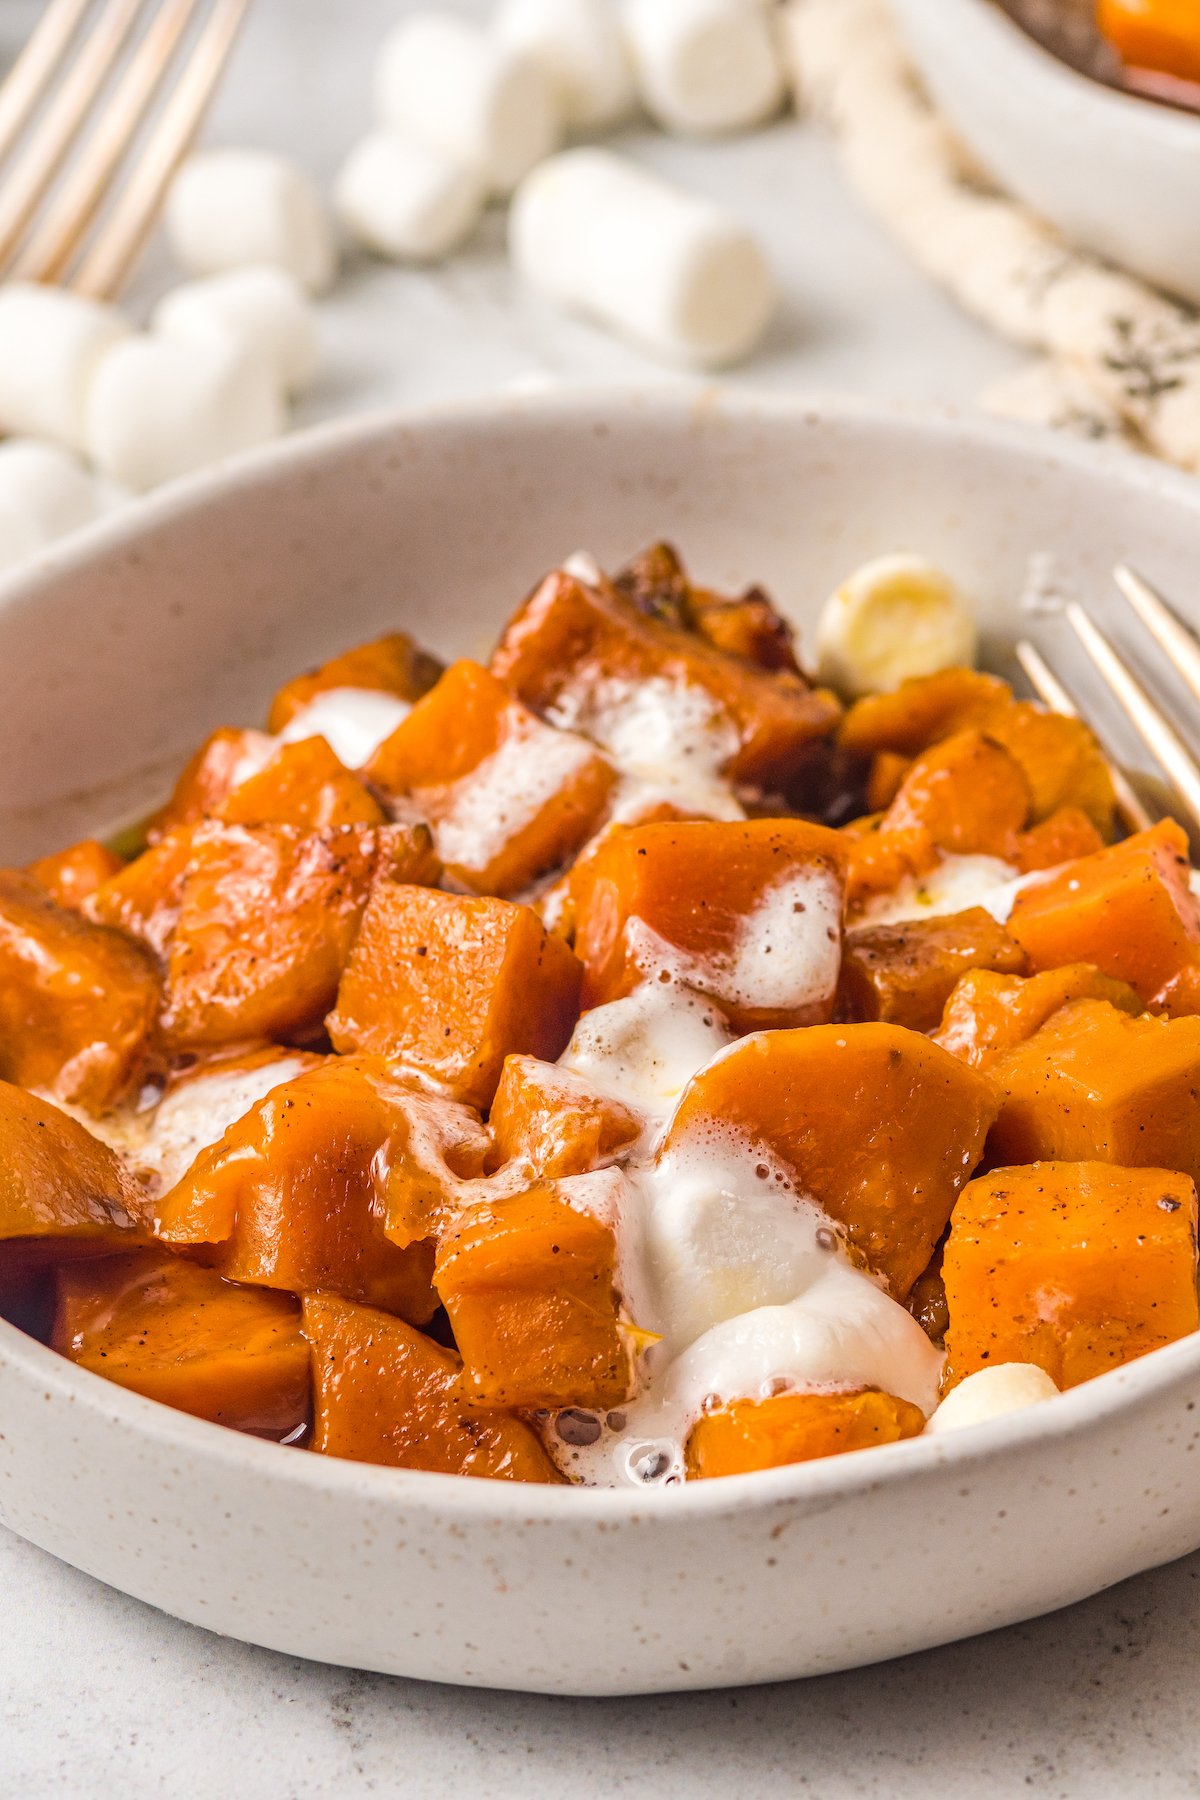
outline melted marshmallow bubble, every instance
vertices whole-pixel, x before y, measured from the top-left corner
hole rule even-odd
[[[518,833],[530,826],[563,789],[580,776],[596,756],[595,746],[575,734],[549,728],[533,720],[526,729],[513,732],[458,785],[449,808],[432,827],[440,859],[472,871],[485,871]]]
[[[862,910],[857,922],[882,925],[945,916],[976,907],[985,908],[999,924],[1007,922],[1018,894],[1058,873],[1056,869],[1035,871],[1022,875],[1003,860],[985,855],[944,855],[935,869],[919,877],[908,877],[894,889],[871,900]]]
[[[369,689],[335,688],[320,693],[291,719],[279,736],[278,743],[291,743],[317,736],[323,736],[341,762],[352,771],[362,768],[409,713],[412,705],[394,694]]]
[[[625,823],[643,817],[658,805],[670,805],[691,816],[735,820],[746,817],[729,781],[721,773],[738,748],[738,732],[706,691],[693,684],[655,677],[634,682],[613,678],[599,682],[583,692],[563,694],[547,712],[552,722],[563,728],[582,732],[605,750],[622,775],[610,816]]]
[[[720,1011],[705,996],[654,982],[621,999],[596,1008],[582,1015],[559,1065],[587,1079],[593,1087],[639,1112],[647,1121],[647,1140],[658,1135],[691,1077],[734,1039]]]

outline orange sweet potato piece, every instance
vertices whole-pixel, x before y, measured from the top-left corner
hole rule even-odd
[[[159,1203],[157,1235],[171,1245],[209,1247],[205,1258],[228,1279],[300,1293],[325,1289],[425,1322],[437,1307],[430,1283],[434,1253],[428,1239],[411,1240],[411,1220],[423,1203],[440,1210],[443,1200],[438,1168],[407,1157],[411,1147],[403,1105],[406,1084],[391,1078],[383,1067],[330,1058],[323,1065],[271,1090],[199,1157],[185,1176]],[[404,1216],[403,1246],[390,1242],[386,1232],[390,1199],[394,1197]]]
[[[1200,1181],[1200,1018],[1133,1017],[1102,1000],[1077,1000],[1055,1012],[1039,1030],[990,1066],[1003,1102],[989,1142],[989,1156],[1006,1164],[1039,1160],[1111,1162],[1129,1167],[1170,1167]]]
[[[468,660],[454,663],[377,751],[365,770],[368,779],[393,802],[405,802],[432,826],[439,855],[456,882],[477,892],[511,896],[570,859],[601,823],[616,776],[612,767],[586,739],[544,724],[486,669]]]
[[[619,998],[665,969],[685,984],[715,997],[739,1031],[822,1022],[832,1017],[840,950],[845,840],[837,832],[799,820],[767,819],[744,822],[690,821],[612,829],[577,867],[572,884],[575,915],[575,950],[584,965],[584,1009]]]
[[[1014,701],[990,714],[982,726],[990,738],[1004,747],[1020,765],[1028,781],[1032,799],[1032,820],[1039,823],[1064,807],[1078,808],[1091,820],[1106,842],[1114,833],[1115,794],[1108,762],[1092,731],[1083,721],[1047,710],[1031,701]]]
[[[141,1227],[139,1197],[113,1152],[77,1121],[47,1101],[9,1083],[0,1081],[0,1236],[6,1251],[14,1240],[48,1240],[57,1254],[70,1247],[117,1250],[137,1241]]]
[[[689,1135],[738,1134],[791,1174],[797,1190],[815,1199],[844,1229],[851,1245],[901,1300],[928,1263],[958,1193],[978,1161],[998,1104],[989,1082],[919,1034],[889,1024],[869,1023],[758,1033],[734,1045],[695,1076],[683,1093],[667,1136],[666,1153]]]
[[[524,1055],[507,1056],[489,1115],[494,1160],[498,1165],[519,1164],[528,1170],[531,1178],[548,1179],[585,1173],[603,1167],[638,1140],[644,1123],[633,1111],[571,1071]]]
[[[57,904],[71,911],[81,911],[84,902],[105,881],[124,867],[122,859],[95,839],[85,839],[60,852],[43,857],[27,866],[26,873],[43,886]]]
[[[405,701],[415,702],[434,685],[443,670],[440,661],[419,649],[407,634],[395,631],[341,653],[319,667],[293,679],[278,690],[271,703],[268,719],[268,731],[278,734],[321,693],[344,688],[390,693]]]
[[[41,884],[24,873],[0,870],[0,1078],[47,1090],[57,1098],[101,1112],[120,1094],[132,1078],[152,1030],[159,1000],[159,978],[142,950],[117,933],[91,923],[56,904]]]
[[[1001,679],[966,667],[956,667],[905,680],[892,692],[868,695],[851,704],[839,726],[838,741],[846,750],[864,757],[885,750],[913,757],[957,731],[976,724],[1011,702],[1011,689]]]
[[[1193,0],[1097,0],[1096,15],[1098,27],[1127,65],[1164,74],[1194,83],[1200,83],[1200,18]]]
[[[918,827],[901,830],[884,829],[884,819],[868,817],[842,829],[846,844],[846,908],[850,916],[860,911],[874,898],[893,892],[908,880],[917,880],[933,871],[940,861],[940,856],[927,831]]]
[[[973,729],[955,734],[915,758],[883,820],[882,831],[925,830],[937,850],[957,854],[982,854],[1005,858],[1012,854],[1030,813],[1031,795],[1023,772],[1008,752]]]
[[[433,1081],[453,1097],[483,1108],[491,1102],[506,1055],[524,1052],[550,1062],[563,1051],[576,1021],[582,967],[561,939],[549,935],[533,910],[497,898],[463,897],[385,881],[376,886],[338,990],[336,1008],[326,1023],[337,1051],[385,1055]]]
[[[416,881],[436,879],[438,868],[425,827],[342,827],[309,834],[287,826],[251,827],[207,824],[194,832],[177,922],[168,952],[162,1029],[169,1046],[191,1048],[257,1038],[289,1040],[315,1031],[332,1003],[377,874]]]
[[[835,1393],[786,1393],[766,1399],[735,1401],[699,1419],[688,1437],[685,1455],[688,1480],[732,1475],[813,1460],[915,1437],[924,1430],[925,1415],[911,1403],[871,1388]]]
[[[434,1279],[463,1358],[463,1389],[476,1402],[522,1408],[601,1407],[618,1404],[631,1396],[634,1363],[630,1333],[623,1323],[615,1286],[615,1240],[610,1223],[570,1203],[571,1183],[544,1182],[518,1195],[467,1207],[440,1242]]]
[[[156,843],[100,884],[82,905],[83,915],[95,923],[117,929],[147,947],[158,960],[164,958],[178,919],[186,876],[191,862],[194,827],[184,827],[164,834]]]
[[[1200,968],[1200,907],[1189,889],[1188,841],[1180,825],[1165,819],[1150,829],[1102,851],[1065,866],[1061,871],[1019,893],[1008,926],[1028,954],[1034,970],[1054,968],[1069,962],[1090,961],[1106,974],[1131,985],[1147,1005],[1154,1005],[1177,978]],[[1185,1003],[1178,1010],[1194,1010]]]
[[[240,783],[215,809],[214,815],[227,823],[251,825],[285,824],[311,830],[351,825],[383,825],[387,816],[359,778],[346,769],[324,738],[317,736],[282,745],[259,772]]]
[[[76,1363],[124,1387],[195,1416],[271,1439],[287,1436],[308,1420],[310,1387],[308,1346],[300,1331],[300,1306],[291,1296],[233,1285],[209,1270],[158,1250],[71,1264],[58,1272],[58,1299],[51,1346]]]
[[[493,656],[490,668],[533,710],[604,741],[605,719],[649,679],[690,691],[711,705],[714,730],[728,730],[732,741],[722,772],[733,779],[772,789],[788,787],[807,772],[815,743],[830,734],[841,713],[834,696],[811,688],[791,670],[762,670],[665,621],[645,616],[609,584],[590,587],[559,570],[546,578],[510,621]]]
[[[270,741],[262,732],[221,727],[209,736],[185,766],[169,800],[147,824],[147,840],[153,845],[169,832],[197,824],[214,815],[247,770],[256,768],[270,752]]]
[[[1054,868],[1063,863],[1098,852],[1104,848],[1104,840],[1091,819],[1079,807],[1060,807],[1037,825],[1020,834],[1016,844],[1014,860],[1018,869],[1026,873]]]
[[[660,541],[632,559],[616,576],[612,585],[641,612],[698,634],[717,647],[766,669],[787,669],[800,674],[794,650],[794,631],[760,588],[750,588],[738,598],[722,596],[695,586],[689,579],[678,554],[671,545]]]
[[[1141,1012],[1141,1002],[1131,988],[1104,975],[1091,964],[1080,963],[1026,977],[977,968],[961,977],[948,999],[934,1040],[972,1067],[988,1068],[999,1056],[1031,1039],[1041,1026],[1069,1002],[1087,999],[1103,1000],[1127,1013]]]
[[[1184,1174],[1155,1168],[1126,1169],[1105,1163],[1042,1163],[995,1170],[968,1185],[956,1206],[943,1262],[949,1319],[947,1386],[988,1365],[1013,1361],[1038,1364],[1061,1387],[1070,1387],[1197,1330],[1196,1253],[1197,1199],[1193,1182]]]
[[[888,925],[853,927],[846,935],[840,991],[844,1016],[859,1020],[882,1020],[923,1032],[935,1030],[947,1001],[959,978],[972,968],[992,970],[1020,976],[1028,966],[1023,952],[1006,930],[983,908],[977,907],[955,914]]]
[[[458,1357],[393,1316],[326,1295],[309,1295],[304,1300],[303,1328],[311,1346],[315,1407],[312,1451],[364,1462],[468,1476],[549,1483],[562,1480],[530,1426],[508,1414],[463,1407]]]
[[[948,1315],[944,1279],[942,1269],[944,1245],[939,1245],[930,1262],[914,1284],[905,1302],[907,1309],[935,1345],[943,1346],[948,1325]]]
[[[911,766],[913,758],[891,751],[879,751],[873,755],[865,789],[868,810],[873,813],[886,811],[896,797]]]

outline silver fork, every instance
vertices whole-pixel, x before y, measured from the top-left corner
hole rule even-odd
[[[210,103],[251,0],[95,0],[51,0],[0,89],[0,277],[59,284],[96,299],[111,299],[121,291],[158,216],[171,175],[191,144]]]
[[[1175,801],[1200,833],[1200,766],[1190,748],[1084,607],[1074,600],[1064,607],[1064,616],[1094,666],[1166,778]],[[1200,703],[1200,641],[1182,623],[1150,583],[1126,564],[1117,565],[1112,574],[1119,592],[1171,664],[1193,697]],[[1035,692],[1052,710],[1080,717],[1080,707],[1037,649],[1028,639],[1016,645],[1016,655]],[[1129,830],[1143,830],[1153,822],[1151,813],[1120,770],[1108,744],[1120,814]]]

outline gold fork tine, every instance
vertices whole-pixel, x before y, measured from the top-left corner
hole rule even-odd
[[[85,121],[141,8],[142,0],[110,0],[95,24],[0,191],[0,267],[8,261],[27,222],[37,208]]]
[[[54,76],[91,0],[52,0],[12,66],[0,90],[0,160],[5,157]]]
[[[1078,603],[1073,601],[1065,607],[1065,615],[1084,648],[1151,754],[1155,757],[1190,818],[1200,831],[1200,771],[1193,755],[1108,640]]]
[[[251,0],[217,0],[201,34],[196,40],[188,63],[153,130],[137,166],[69,285],[80,293],[96,299],[111,299],[118,293],[156,219],[170,179],[201,125]]]
[[[1183,625],[1148,581],[1127,565],[1121,564],[1114,569],[1114,581],[1123,596],[1164,652],[1195,698],[1200,700],[1200,644],[1192,633]]]
[[[1030,640],[1020,640],[1016,647],[1016,656],[1030,684],[1044,703],[1054,711],[1069,717],[1080,717],[1079,708]],[[1154,821],[1120,767],[1110,757],[1109,763],[1118,812],[1127,829],[1136,832],[1148,829]]]
[[[64,271],[102,200],[159,87],[197,0],[166,0],[145,34],[104,111],[24,249],[13,264],[12,278],[44,282],[55,281]]]

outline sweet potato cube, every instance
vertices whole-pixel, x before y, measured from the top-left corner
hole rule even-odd
[[[195,827],[184,827],[166,834],[153,845],[101,883],[82,903],[82,914],[95,923],[115,928],[145,946],[159,962],[164,958],[179,915],[185,881],[191,861]]]
[[[1064,863],[1099,852],[1104,848],[1104,840],[1093,821],[1080,808],[1067,806],[1060,808],[1042,821],[1021,834],[1016,843],[1014,861],[1022,874],[1055,868]]]
[[[1200,83],[1200,19],[1191,0],[1097,0],[1096,17],[1099,29],[1115,49],[1123,62],[1135,69],[1154,71],[1193,83]]]
[[[977,967],[961,977],[948,999],[934,1040],[972,1067],[988,1068],[1003,1054],[1028,1041],[1059,1009],[1076,1000],[1103,1000],[1127,1013],[1141,1013],[1141,1001],[1131,988],[1104,975],[1091,964],[1079,963],[1025,977]]]
[[[125,867],[121,858],[95,839],[85,839],[62,851],[41,858],[27,866],[26,872],[46,889],[57,904],[71,911],[81,911],[84,902],[105,881]]]
[[[733,1133],[789,1174],[797,1191],[813,1198],[844,1230],[850,1244],[901,1300],[928,1263],[958,1195],[980,1158],[997,1103],[989,1082],[921,1035],[891,1024],[869,1023],[758,1033],[737,1043],[699,1072],[685,1089],[668,1132],[665,1154],[696,1133],[703,1139]]]
[[[312,1451],[363,1462],[461,1475],[546,1483],[562,1481],[533,1430],[517,1417],[463,1405],[459,1358],[397,1318],[326,1295],[310,1295],[304,1301],[304,1331],[310,1343],[315,1400]]]
[[[519,1408],[601,1407],[619,1404],[631,1395],[634,1356],[614,1285],[616,1250],[612,1224],[570,1201],[571,1183],[545,1182],[515,1196],[466,1208],[439,1244],[434,1283],[448,1313],[463,1361],[463,1390],[478,1402]]]
[[[644,1123],[633,1111],[571,1071],[521,1054],[506,1057],[489,1116],[495,1161],[499,1164],[518,1163],[527,1168],[532,1178],[547,1179],[586,1173],[606,1165],[636,1141]]]
[[[543,723],[485,668],[467,660],[454,663],[378,750],[365,769],[369,780],[391,800],[407,804],[431,825],[439,855],[454,879],[474,891],[511,896],[569,860],[601,824],[616,776],[612,767],[588,740]]]
[[[887,925],[853,927],[846,935],[841,984],[844,1015],[859,1020],[882,1020],[923,1032],[935,1030],[957,979],[970,969],[985,969],[1020,975],[1027,966],[1024,954],[1010,934],[983,908],[975,907],[960,913]]]
[[[849,707],[839,726],[838,741],[844,749],[863,757],[886,751],[913,757],[957,731],[980,722],[1012,702],[1011,688],[999,678],[964,667],[953,667],[930,675],[909,678],[890,692],[864,696]]]
[[[205,1258],[227,1279],[300,1293],[324,1289],[398,1313],[423,1324],[437,1307],[430,1283],[434,1253],[429,1239],[392,1244],[385,1232],[388,1171],[395,1180],[409,1143],[406,1131],[399,1147],[393,1141],[393,1128],[407,1124],[398,1100],[406,1085],[388,1077],[386,1070],[334,1059],[270,1091],[198,1158],[184,1177],[160,1202],[156,1234],[169,1245],[208,1247]],[[428,1167],[416,1167],[412,1179],[428,1183],[436,1179]],[[441,1207],[441,1194],[426,1195]],[[408,1194],[410,1212],[417,1196]]]
[[[168,801],[147,824],[147,840],[152,845],[168,833],[200,823],[214,815],[222,803],[245,776],[260,767],[271,753],[271,740],[262,732],[232,728],[220,728],[209,736],[185,766]]]
[[[1131,985],[1146,1004],[1153,1005],[1200,967],[1200,905],[1190,891],[1188,844],[1184,831],[1172,820],[1163,820],[1151,828],[1099,853],[1067,865],[1055,875],[1020,892],[1014,905],[1008,927],[1025,949],[1035,970],[1051,969],[1069,962],[1089,961],[1106,974]],[[1200,1010],[1186,1005],[1179,1010]]]
[[[993,1063],[990,1071],[1003,1102],[989,1142],[989,1156],[1000,1162],[1101,1161],[1132,1167],[1170,1167],[1200,1181],[1200,1018],[1133,1017],[1102,1000],[1079,1000],[1057,1011],[1033,1036]]]
[[[140,1198],[111,1149],[68,1114],[21,1087],[0,1080],[0,1239],[5,1249],[16,1240],[46,1240],[57,1253],[73,1246],[94,1250],[125,1248],[136,1242],[142,1229]]]
[[[1181,1173],[1154,1168],[1127,1169],[1104,1163],[1044,1163],[997,1169],[968,1185],[955,1209],[943,1263],[949,1318],[947,1383],[951,1385],[982,1367],[1009,1362],[1035,1363],[1062,1388],[1072,1386],[1197,1330],[1196,1252],[1197,1196],[1192,1180]]]
[[[980,854],[1006,858],[1012,854],[1031,811],[1031,794],[1020,765],[1002,748],[974,729],[954,734],[918,757],[910,767],[882,823],[883,831],[925,830],[937,850],[957,854]]]
[[[818,1459],[914,1437],[923,1431],[926,1417],[914,1404],[877,1390],[865,1389],[836,1393],[786,1393],[766,1399],[737,1400],[701,1418],[688,1436],[685,1455],[688,1480],[744,1473]]]
[[[810,769],[814,744],[830,734],[841,713],[834,696],[811,688],[791,669],[763,670],[670,623],[644,614],[607,582],[592,587],[559,570],[549,575],[511,619],[491,660],[491,670],[531,708],[560,725],[581,730],[605,745],[631,705],[646,705],[645,683],[653,682],[666,705],[671,692],[687,694],[691,715],[700,704],[710,713],[712,734],[729,739],[721,771],[730,778],[773,790],[790,787]]]
[[[840,957],[845,840],[837,832],[798,820],[766,819],[743,823],[694,821],[614,828],[578,867],[572,883],[576,926],[575,951],[584,963],[583,1002],[585,1009],[621,997],[644,982],[667,975],[714,997],[740,1031],[823,1022],[832,1017]]]
[[[860,913],[873,898],[895,892],[906,881],[916,881],[936,869],[941,858],[928,833],[920,826],[899,830],[884,829],[884,817],[868,817],[843,828],[841,834],[846,842],[846,908],[850,917]]]
[[[309,1349],[300,1331],[300,1306],[292,1296],[232,1284],[211,1271],[161,1251],[146,1251],[66,1266],[58,1272],[58,1302],[50,1344],[65,1357],[120,1385],[192,1415],[260,1436],[284,1438],[309,1418]]]
[[[346,769],[324,738],[316,736],[282,745],[262,769],[237,785],[215,810],[215,816],[227,823],[248,825],[287,824],[310,831],[350,825],[384,825],[387,816],[359,778]]]
[[[126,938],[57,905],[38,881],[17,871],[0,871],[0,1079],[47,1090],[58,1099],[101,1112],[129,1085],[147,1045],[159,1004],[159,980],[147,955]]]
[[[438,660],[418,648],[407,634],[395,631],[341,653],[319,667],[292,679],[277,691],[269,709],[268,730],[280,734],[295,717],[323,693],[341,689],[365,690],[390,694],[410,703],[416,701],[436,683],[443,667]]]
[[[336,1008],[326,1023],[336,1050],[384,1055],[435,1081],[452,1097],[483,1108],[491,1102],[506,1055],[523,1052],[550,1062],[564,1050],[577,1018],[582,967],[563,941],[548,934],[533,910],[500,899],[456,896],[390,882],[377,884],[338,991]]]
[[[289,1040],[316,1032],[333,1000],[377,874],[418,881],[436,879],[438,869],[425,827],[344,827],[309,834],[287,826],[250,827],[208,824],[194,833],[178,917],[168,954],[162,1029],[170,1046],[192,1048],[254,1038]]]
[[[867,807],[870,812],[885,812],[895,799],[911,766],[912,758],[890,751],[880,751],[873,754],[867,778],[865,791]]]

